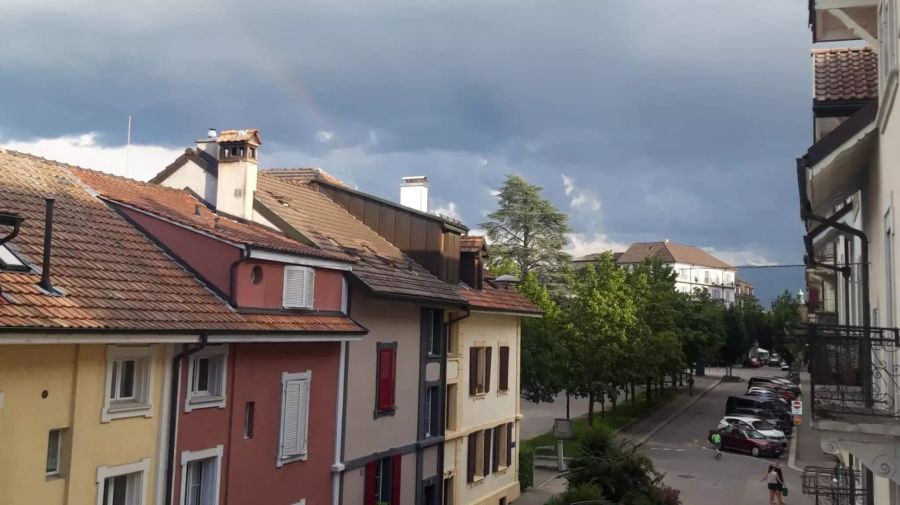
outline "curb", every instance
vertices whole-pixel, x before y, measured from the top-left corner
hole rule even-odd
[[[642,444],[671,422],[674,418],[678,416],[702,398],[707,393],[722,383],[721,378],[701,392],[675,412],[651,430],[636,442],[638,444]],[[636,419],[613,433],[616,434],[638,420]]]

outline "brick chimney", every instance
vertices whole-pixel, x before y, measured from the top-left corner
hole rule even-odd
[[[218,172],[216,194],[216,207],[219,212],[247,220],[252,220],[254,194],[257,187],[258,163],[258,151],[261,141],[258,130],[254,129],[246,130],[228,130],[220,132],[215,138],[217,146]]]

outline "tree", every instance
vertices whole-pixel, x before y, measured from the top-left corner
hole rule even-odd
[[[802,355],[804,347],[804,343],[792,337],[789,337],[789,329],[800,321],[799,302],[793,297],[789,291],[785,290],[782,294],[777,297],[772,303],[771,318],[772,340],[772,349],[777,351],[791,360],[796,356]]]
[[[492,262],[502,262],[511,259],[518,268],[519,278],[523,278],[529,273],[534,272],[540,282],[553,288],[559,283],[561,273],[567,269],[570,261],[570,256],[562,251],[567,242],[566,234],[570,232],[567,215],[557,210],[552,203],[540,196],[541,188],[516,175],[508,175],[498,194],[499,208],[488,215],[489,221],[479,224],[485,230],[491,244]]]
[[[519,291],[543,311],[543,318],[522,318],[522,365],[521,380],[522,394],[529,402],[552,402],[556,394],[566,388],[568,371],[564,336],[567,330],[561,308],[551,297],[546,287],[538,283],[536,273],[530,272],[524,276],[519,287]]]
[[[749,348],[749,344],[747,340],[747,334],[743,311],[740,307],[735,306],[727,307],[724,313],[725,341],[720,350],[720,358],[727,368],[727,375],[732,375],[732,365],[743,357]]]

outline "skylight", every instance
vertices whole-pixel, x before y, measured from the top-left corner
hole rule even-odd
[[[27,269],[28,267],[14,254],[4,245],[0,245],[0,269],[9,269],[14,270]]]

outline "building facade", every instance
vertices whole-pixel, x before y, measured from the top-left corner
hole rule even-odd
[[[807,231],[803,238],[806,252],[810,323],[797,331],[810,342],[811,426],[820,432],[823,450],[838,457],[837,483],[852,490],[851,502],[884,505],[900,502],[900,425],[897,348],[898,344],[895,252],[898,245],[895,230],[894,194],[900,187],[900,129],[895,112],[898,81],[898,8],[896,0],[873,0],[850,2],[810,1],[810,19],[814,43],[832,43],[829,49],[813,48],[815,80],[813,144],[796,162],[801,215]],[[834,42],[847,40],[862,41],[851,48],[836,48]]]

